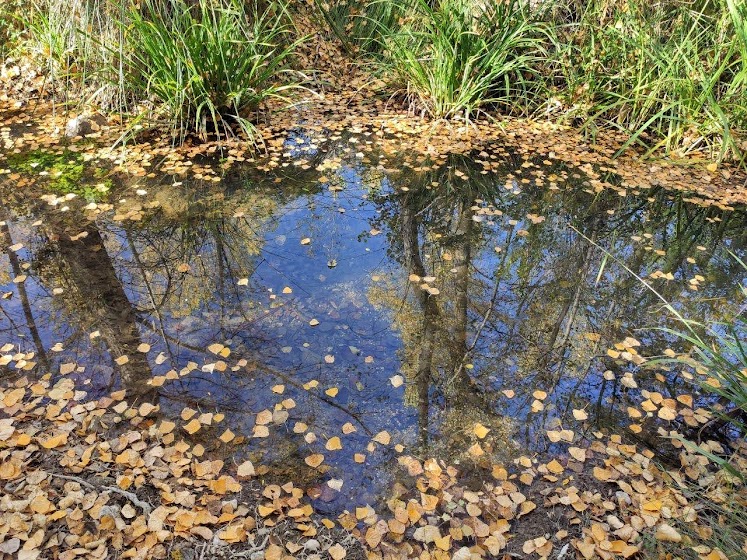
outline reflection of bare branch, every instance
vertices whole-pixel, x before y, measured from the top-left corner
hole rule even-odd
[[[158,307],[156,304],[155,297],[147,277],[136,246],[128,229],[125,233],[132,256],[141,275],[143,283],[148,293],[154,313],[158,322],[161,337],[164,342],[167,351],[169,355],[172,367],[175,367],[175,360],[168,341],[166,337],[163,320]]]
[[[49,371],[49,361],[34,318],[25,285],[25,282],[17,282],[16,286],[21,300],[21,304],[26,322],[41,362],[45,370]],[[6,253],[10,262],[13,275],[17,278],[23,274],[17,254],[9,248],[14,244],[7,223],[3,223],[0,227],[7,248]]]
[[[355,420],[363,429],[367,434],[372,435],[373,431],[366,425],[360,417],[351,411],[318,393],[304,389],[303,384],[293,379],[289,376],[269,366],[263,365],[254,362],[246,366],[247,371],[251,368],[281,379],[287,384],[294,387],[315,398],[343,412]],[[182,347],[202,355],[207,355],[205,348],[185,343],[174,338],[167,334],[165,336]],[[144,324],[140,319],[141,324]]]

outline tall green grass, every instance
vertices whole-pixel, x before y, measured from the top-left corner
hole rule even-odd
[[[746,57],[745,4],[734,0],[708,0],[697,2],[670,0],[659,2],[590,0],[577,21],[558,22],[558,40],[555,55],[556,68],[560,78],[556,85],[556,94],[564,101],[565,117],[579,120],[587,130],[610,128],[628,133],[630,139],[627,145],[640,144],[652,151],[660,150],[681,155],[697,150],[706,150],[711,155],[743,161],[746,146],[747,118]]]
[[[393,28],[406,13],[408,7],[406,2],[399,0],[382,1],[346,0],[329,2],[325,0],[314,0],[316,9],[329,29],[341,43],[347,53],[351,55],[362,53],[369,55],[376,55],[380,54],[382,43],[382,33]]]
[[[191,131],[203,136],[212,132],[225,137],[240,129],[251,138],[255,129],[247,115],[269,99],[282,98],[284,93],[297,84],[288,79],[290,59],[300,40],[293,37],[292,26],[285,4],[277,1],[268,3],[261,11],[256,5],[249,7],[242,0],[144,0],[139,8],[130,10],[127,39],[131,50],[128,83],[139,98],[158,100],[156,114],[170,123],[175,138],[181,140]]]
[[[439,2],[413,0],[408,4],[407,17],[381,30],[383,56],[379,65],[391,74],[410,100],[435,118],[447,118],[459,115],[468,119],[491,106],[498,105],[512,112],[524,112],[534,100],[532,96],[541,94],[541,78],[540,63],[547,55],[546,47],[549,38],[547,26],[537,20],[527,4],[518,0],[480,4],[466,0],[443,0]]]

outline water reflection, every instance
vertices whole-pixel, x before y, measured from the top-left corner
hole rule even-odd
[[[249,439],[237,452],[259,457],[276,471],[313,481],[319,473],[298,468],[309,453],[324,452],[331,470],[321,478],[344,478],[341,496],[321,495],[331,509],[374,500],[390,482],[396,455],[393,445],[370,445],[372,436],[385,429],[412,453],[480,463],[484,457],[507,460],[519,454],[553,449],[544,430],[559,425],[581,431],[629,423],[624,409],[634,401],[632,390],[619,382],[625,371],[633,372],[640,387],[675,396],[685,389],[676,371],[657,380],[655,374],[608,355],[606,350],[630,335],[645,343],[648,353],[661,352],[676,341],[640,328],[666,324],[661,302],[623,266],[641,276],[672,274],[650,282],[689,316],[712,322],[734,314],[741,270],[725,249],[744,255],[744,214],[694,206],[660,189],[640,198],[603,190],[557,161],[544,170],[558,188],[541,188],[521,175],[522,161],[509,157],[495,174],[461,155],[425,162],[418,168],[363,163],[332,144],[291,153],[304,161],[269,176],[247,167],[230,172],[221,187],[196,181],[182,185],[166,176],[148,187],[160,205],[131,220],[113,219],[111,213],[84,220],[76,209],[66,213],[4,187],[0,289],[0,345],[11,342],[15,352],[33,352],[34,372],[59,372],[63,364],[75,364],[74,379],[95,396],[124,386],[136,401],[160,402],[163,415],[177,417],[184,406],[227,413],[224,423],[194,436],[218,453],[234,452],[216,439],[226,426]],[[256,413],[267,409],[277,414],[269,437],[254,437]],[[341,451],[326,451],[323,444],[348,424]],[[608,258],[569,226],[585,234],[620,260]],[[477,421],[491,430],[483,440],[472,432]],[[569,412],[583,408],[590,420],[582,425]],[[115,197],[127,196],[135,187],[124,183]],[[304,422],[315,437],[293,427]],[[363,465],[354,460],[355,452],[367,455]],[[653,426],[636,437],[650,439]],[[402,388],[389,378],[403,376]],[[228,349],[216,353],[213,342]]]

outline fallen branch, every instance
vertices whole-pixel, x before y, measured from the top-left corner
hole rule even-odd
[[[49,475],[57,478],[76,482],[91,489],[101,492],[111,492],[116,493],[126,498],[136,506],[142,509],[143,513],[147,516],[151,514],[153,508],[150,504],[144,501],[140,500],[136,494],[124,490],[118,487],[108,486],[98,486],[79,477],[54,473],[49,472]]]

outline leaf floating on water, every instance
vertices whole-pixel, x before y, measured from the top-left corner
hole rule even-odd
[[[569,447],[568,451],[571,456],[576,460],[583,463],[586,459],[586,452],[584,449],[577,447]]]
[[[300,422],[296,422],[293,428],[293,432],[297,434],[303,433],[308,429],[308,425],[306,423]]]
[[[197,412],[197,411],[188,407],[186,407],[181,411],[180,416],[182,420],[186,421],[193,417]]]
[[[348,435],[348,434],[356,432],[356,428],[354,427],[352,423],[348,422],[342,426],[342,430],[343,434]]]
[[[195,433],[201,429],[202,425],[197,419],[194,419],[184,426],[184,430],[186,431],[191,435]]]
[[[343,485],[343,480],[341,479],[329,479],[331,480],[327,481],[327,485],[334,490],[339,492],[341,489]]]
[[[485,438],[490,431],[490,430],[480,423],[476,423],[473,428],[473,432],[478,438],[483,439]]]
[[[218,355],[225,347],[223,344],[218,343],[214,343],[212,344],[211,344],[207,347],[208,351],[214,354]]]
[[[333,387],[326,390],[325,389],[325,394],[331,397],[335,397],[338,394],[339,390],[337,387]]]
[[[324,460],[324,456],[321,454],[312,454],[304,459],[305,463],[312,468],[316,468],[322,464]]]
[[[573,409],[572,413],[573,413],[574,418],[579,421],[587,420],[588,416],[586,412],[582,409]]]
[[[228,443],[232,441],[235,437],[235,435],[230,429],[226,429],[223,433],[219,438],[222,442],[227,444]]]
[[[379,443],[383,445],[387,445],[391,442],[391,438],[390,434],[386,431],[381,431],[373,437],[373,441]]]
[[[289,294],[293,293],[293,289],[287,286],[283,288],[282,293],[285,294]]]
[[[318,320],[316,319],[312,319],[309,321],[309,325],[313,327],[316,326],[317,326],[320,324]]]
[[[142,343],[137,347],[137,351],[142,353],[146,353],[150,351],[151,347],[148,343]]]
[[[256,424],[260,425],[264,425],[268,424],[272,421],[273,415],[270,410],[265,409],[257,414],[255,421]]]
[[[269,428],[265,425],[255,425],[253,431],[253,437],[258,438],[265,438],[269,436]]]
[[[186,263],[181,263],[183,264],[178,265],[176,270],[180,273],[187,273],[191,270],[190,265]]]
[[[324,361],[328,364],[332,364],[335,362],[335,358],[334,355],[328,354],[326,356],[325,354]]]
[[[276,394],[283,394],[285,390],[285,386],[283,384],[279,384],[272,387],[272,392]]]
[[[237,285],[240,286],[248,286],[249,282],[249,279],[247,278],[242,278],[238,280]]]
[[[403,376],[399,375],[395,375],[390,378],[390,381],[393,387],[397,388],[403,385],[404,381],[404,380]]]
[[[342,448],[341,441],[339,437],[335,436],[328,440],[325,446],[327,450],[332,451],[341,450]]]
[[[252,462],[247,460],[238,467],[237,472],[237,476],[241,478],[247,478],[255,476],[255,470],[254,466]]]
[[[151,404],[146,402],[141,405],[138,410],[138,414],[143,417],[147,416],[153,412],[158,410],[160,406]]]
[[[304,238],[300,241],[301,245],[307,245],[311,243],[311,239],[307,237],[308,238]]]

